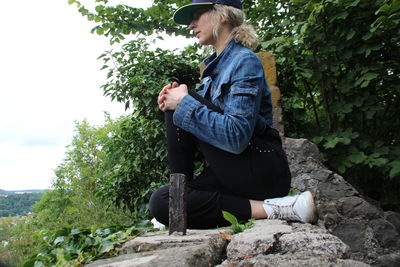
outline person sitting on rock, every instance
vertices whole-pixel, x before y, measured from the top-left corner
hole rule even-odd
[[[318,219],[313,197],[309,191],[295,196],[287,196],[291,182],[290,172],[279,134],[273,127],[271,96],[261,62],[255,53],[250,50],[258,45],[258,39],[252,26],[246,24],[240,0],[193,0],[193,3],[179,8],[172,17],[177,24],[188,25],[201,45],[214,46],[215,53],[204,60],[205,68],[201,75],[202,83],[196,90],[188,90],[187,85],[174,82],[164,87],[160,92],[158,98],[159,108],[165,113],[168,159],[171,173],[184,173],[189,181],[187,187],[187,227],[201,229],[230,225],[223,217],[222,211],[228,211],[240,220],[269,218],[314,223]],[[150,211],[157,221],[167,225],[169,221],[169,185],[157,189],[151,196],[149,205]],[[195,149],[200,151],[206,162],[205,170],[193,180]]]

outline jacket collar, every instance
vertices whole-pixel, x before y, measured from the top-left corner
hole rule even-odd
[[[210,76],[212,77],[218,74],[220,68],[224,68],[223,64],[218,64],[225,61],[229,58],[233,51],[235,47],[240,44],[237,43],[233,40],[232,39],[217,58],[216,53],[213,54],[204,60],[203,62],[206,66],[206,67],[202,73],[201,78],[202,79],[205,77]]]

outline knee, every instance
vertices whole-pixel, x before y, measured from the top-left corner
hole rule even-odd
[[[156,218],[156,220],[164,224],[164,225],[168,225],[169,223],[169,186],[165,186],[156,190],[152,195],[149,202],[149,209],[152,216]]]

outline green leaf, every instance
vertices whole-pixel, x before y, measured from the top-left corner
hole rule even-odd
[[[226,211],[222,211],[223,215],[224,218],[231,223],[231,227],[234,232],[234,233],[238,233],[244,231],[244,230],[252,227],[253,225],[253,220],[249,220],[246,224],[240,224],[234,215]]]
[[[65,240],[65,237],[64,236],[60,236],[56,238],[53,243],[55,244],[53,245],[57,245],[61,243]]]
[[[76,3],[77,7],[79,8],[81,5],[82,4],[78,1],[74,0],[68,0],[68,4],[71,5],[75,3]]]
[[[34,267],[35,262],[37,261],[36,257],[34,257],[24,262],[23,267]]]
[[[313,137],[312,140],[313,142],[318,144],[322,142],[324,140],[324,136],[315,136],[317,137]]]
[[[96,12],[100,13],[100,12],[104,10],[104,6],[102,5],[97,5],[95,8]]]
[[[389,165],[391,169],[390,168],[389,177],[392,178],[393,178],[399,175],[400,175],[400,160],[395,160],[397,161],[392,161]]]
[[[328,148],[333,148],[340,142],[341,138],[337,137],[333,137],[335,138],[331,138],[325,142],[323,146],[325,147],[323,148],[330,149]]]
[[[349,49],[348,49],[344,51],[342,55],[344,59],[350,59],[352,57],[353,53],[353,51]]]
[[[390,11],[391,7],[387,4],[382,5],[378,10],[377,10],[375,14],[384,13]]]
[[[78,229],[72,229],[70,234],[72,235],[76,235],[81,233],[81,230],[77,228]]]
[[[288,196],[294,196],[298,194],[299,194],[299,192],[296,188],[292,187],[291,187],[288,193]]]
[[[342,20],[347,18],[348,14],[347,12],[342,12],[337,14],[331,18],[330,23],[331,23],[335,20]]]
[[[363,36],[362,39],[365,41],[369,39],[373,36],[373,32],[369,32]]]
[[[367,87],[369,85],[370,81],[371,80],[363,80],[365,81],[361,83],[360,87],[363,88]]]
[[[309,69],[303,69],[301,73],[302,73],[302,74],[306,79],[310,79],[312,77],[313,73],[313,71]]]
[[[353,29],[352,29],[347,33],[346,38],[346,40],[349,40],[353,38],[356,33],[357,32]]]
[[[99,250],[100,253],[104,253],[108,252],[114,248],[115,242],[113,242],[108,240],[104,240],[100,243]]]
[[[224,219],[225,219],[233,225],[237,225],[238,223],[238,222],[236,217],[230,213],[226,211],[222,211]]]
[[[360,153],[352,154],[349,156],[348,157],[349,160],[356,164],[359,164],[363,162],[366,158],[365,154],[362,152],[358,152]]]
[[[363,78],[364,80],[368,80],[369,81],[374,79],[378,77],[380,75],[376,73],[368,73],[364,75]]]
[[[345,173],[346,169],[347,168],[343,165],[342,165],[338,167],[338,172],[341,174]]]
[[[349,6],[352,7],[357,6],[361,0],[356,0],[351,3],[349,3]]]
[[[104,33],[104,29],[100,27],[96,28],[96,33],[99,35],[103,35]]]

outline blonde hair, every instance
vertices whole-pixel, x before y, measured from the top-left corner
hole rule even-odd
[[[220,28],[223,22],[229,24],[232,28],[231,36],[230,40],[234,39],[235,41],[240,43],[244,46],[250,49],[254,49],[258,46],[259,42],[258,37],[253,27],[245,22],[245,16],[242,10],[238,9],[234,7],[225,5],[215,4],[211,10],[211,14],[220,22],[213,30],[213,35],[216,40],[219,36]]]

